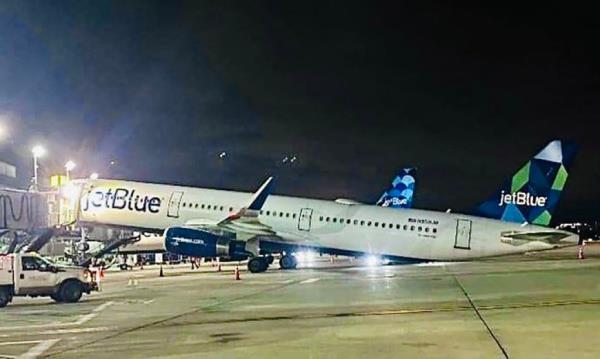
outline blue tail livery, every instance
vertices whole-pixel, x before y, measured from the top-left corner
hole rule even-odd
[[[396,208],[411,208],[412,204],[416,181],[416,168],[404,168],[397,174],[392,183],[392,187],[383,193],[376,203],[377,206]]]
[[[526,223],[548,226],[567,180],[569,174],[569,170],[579,146],[565,141],[556,140],[551,142],[538,153],[534,158],[529,161],[507,181],[501,189],[477,208],[477,215],[511,222]]]

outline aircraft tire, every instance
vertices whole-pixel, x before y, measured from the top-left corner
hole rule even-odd
[[[297,261],[295,257],[291,255],[287,255],[282,256],[279,262],[280,266],[280,268],[285,270],[296,269],[297,265]]]
[[[252,273],[257,273],[264,272],[268,268],[268,264],[267,260],[261,257],[254,257],[248,261],[248,270]]]

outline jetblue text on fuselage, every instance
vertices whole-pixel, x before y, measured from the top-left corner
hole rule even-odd
[[[98,189],[88,194],[83,200],[82,207],[83,211],[88,211],[90,207],[97,208],[103,208],[143,212],[158,213],[161,205],[161,199],[158,197],[145,195],[145,196],[136,195],[134,190],[130,190],[123,188],[117,188],[115,189]]]
[[[529,193],[521,192],[516,192],[509,194],[505,194],[505,191],[501,191],[500,200],[497,206],[502,206],[506,204],[511,204],[528,206],[533,207],[543,207],[546,205],[547,197],[541,196],[534,196]]]

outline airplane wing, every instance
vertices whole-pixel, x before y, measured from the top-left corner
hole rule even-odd
[[[539,242],[543,242],[554,245],[558,245],[562,240],[568,237],[572,236],[572,234],[568,232],[560,231],[553,231],[507,231],[501,233],[501,240],[502,242],[518,246],[531,242],[535,241]]]

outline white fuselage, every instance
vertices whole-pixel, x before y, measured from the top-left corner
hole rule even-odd
[[[410,209],[400,210],[370,205],[337,203],[333,201],[294,197],[269,195],[259,215],[260,222],[272,228],[276,235],[284,240],[301,245],[315,246],[340,250],[425,260],[462,260],[553,248],[551,244],[540,241],[525,241],[516,245],[502,238],[502,233],[513,232],[540,232],[557,230],[531,225],[524,225],[462,214]],[[99,225],[136,228],[160,231],[173,226],[208,224],[215,223],[238,211],[251,197],[252,193],[113,180],[88,180],[83,185],[79,200],[78,217],[80,222]],[[565,239],[571,242],[577,238],[571,237]]]

